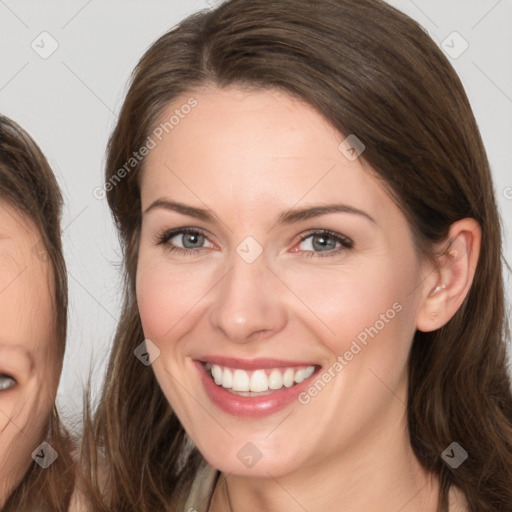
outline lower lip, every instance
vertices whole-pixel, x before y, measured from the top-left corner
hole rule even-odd
[[[231,415],[240,417],[257,418],[271,415],[283,409],[294,401],[298,399],[298,395],[308,387],[312,378],[316,375],[317,371],[314,372],[312,376],[300,383],[288,388],[284,387],[265,395],[259,396],[240,396],[229,391],[215,383],[209,372],[206,371],[204,364],[198,361],[194,361],[199,371],[202,382],[207,393],[212,402],[225,412]]]

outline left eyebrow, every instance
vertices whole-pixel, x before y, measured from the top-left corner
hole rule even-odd
[[[317,205],[296,209],[285,210],[278,215],[274,223],[279,225],[284,224],[291,224],[328,214],[335,213],[345,213],[362,216],[371,222],[377,225],[377,223],[373,217],[364,211],[349,205],[338,203],[333,204]],[[143,213],[146,214],[153,209],[160,208],[175,211],[181,214],[196,218],[206,222],[215,222],[216,218],[211,212],[211,210],[195,207],[181,203],[164,199],[158,199],[151,204]]]
[[[290,209],[279,214],[275,222],[277,224],[290,224],[306,220],[330,213],[346,213],[358,215],[363,217],[375,224],[377,224],[374,218],[364,211],[345,204],[335,203],[337,204],[318,205],[297,209]]]

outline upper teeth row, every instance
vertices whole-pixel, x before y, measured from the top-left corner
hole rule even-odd
[[[280,389],[283,385],[287,388],[308,378],[313,374],[315,366],[311,366],[294,368],[289,367],[283,371],[277,368],[269,370],[255,370],[250,375],[247,371],[240,369],[233,369],[213,364],[209,365],[205,368],[210,370],[215,383],[225,388],[240,392],[261,392]]]

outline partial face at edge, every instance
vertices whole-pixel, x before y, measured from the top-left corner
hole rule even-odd
[[[403,424],[406,409],[396,395],[405,400],[407,374],[406,365],[423,291],[419,285],[423,268],[416,254],[405,216],[358,160],[348,160],[338,148],[344,138],[308,105],[276,91],[248,92],[233,88],[184,95],[167,108],[161,122],[168,121],[177,109],[186,113],[160,140],[153,136],[155,144],[147,157],[141,187],[143,217],[137,276],[137,298],[145,336],[161,351],[152,366],[160,386],[190,436],[209,463],[226,472],[255,476],[284,475],[307,465],[320,463],[383,433],[382,425]],[[290,222],[274,223],[282,211],[332,203],[343,204],[362,213],[338,212]],[[214,220],[193,217],[167,207],[171,201],[211,211]],[[281,389],[249,396],[229,392],[229,384],[243,388],[247,381],[255,390],[282,383]],[[253,468],[244,463],[245,449],[261,459]],[[180,110],[192,96],[198,102],[194,108]],[[288,388],[290,374],[301,382]],[[217,382],[210,374],[216,362]],[[194,233],[177,232],[189,227]]]
[[[0,508],[4,504],[12,491],[20,482],[31,464],[35,463],[30,455],[43,440],[54,403],[61,367],[55,356],[53,290],[52,270],[45,256],[37,229],[22,213],[3,201],[0,205],[0,320],[2,328],[0,335]]]

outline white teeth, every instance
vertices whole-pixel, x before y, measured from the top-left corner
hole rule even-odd
[[[256,370],[252,375],[250,379],[250,391],[255,392],[262,392],[268,390],[268,378],[264,370]]]
[[[235,392],[253,392],[258,393],[281,389],[283,386],[288,388],[303,381],[311,376],[315,370],[315,366],[299,367],[289,367],[285,369],[281,369],[275,368],[270,370],[260,369],[250,372],[240,369],[232,369],[213,364],[206,363],[205,368],[212,376],[216,384],[224,388],[230,389]]]
[[[299,369],[295,374],[294,380],[297,384],[298,383],[302,382],[305,378],[305,370],[303,369]]]
[[[235,369],[233,376],[233,383],[232,387],[233,391],[239,391],[243,392],[245,391],[249,391],[249,376],[246,371],[239,369]]]
[[[219,385],[222,383],[223,373],[221,367],[217,365],[213,365],[212,368],[211,372],[214,379],[215,383]]]
[[[222,383],[222,387],[227,388],[232,388],[233,384],[233,375],[230,369],[229,368],[225,368],[223,372]]]
[[[268,385],[269,389],[274,390],[280,389],[283,385],[283,378],[281,372],[277,369],[273,369],[268,379]]]
[[[292,386],[294,382],[294,377],[295,373],[293,369],[291,368],[287,368],[283,376],[283,382],[284,386],[288,388]]]
[[[304,380],[310,377],[314,372],[314,366],[310,366],[305,369]]]

